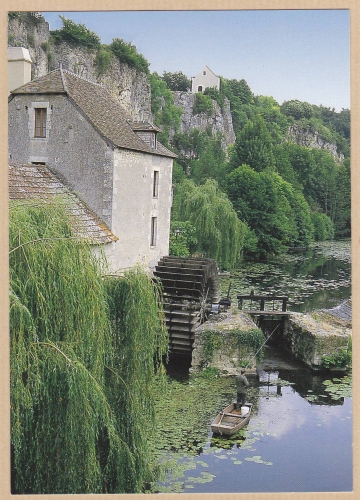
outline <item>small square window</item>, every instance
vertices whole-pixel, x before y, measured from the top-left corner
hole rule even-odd
[[[46,116],[47,112],[46,108],[35,108],[35,126],[34,137],[41,138],[46,138]]]

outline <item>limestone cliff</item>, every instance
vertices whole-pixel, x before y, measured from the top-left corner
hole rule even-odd
[[[217,102],[213,100],[213,109],[211,113],[206,113],[194,114],[194,109],[196,94],[189,92],[174,92],[174,104],[182,108],[183,112],[181,119],[181,123],[179,132],[190,132],[193,128],[198,128],[202,131],[204,131],[210,127],[213,134],[221,132],[223,137],[222,144],[224,149],[229,145],[235,143],[235,135],[233,126],[229,100],[225,98],[224,107],[221,109]]]
[[[325,141],[317,131],[313,130],[305,130],[295,123],[294,125],[289,128],[288,135],[288,140],[289,140],[297,144],[311,148],[319,149],[323,149],[327,150],[332,153],[335,158],[340,162],[344,160],[344,156],[342,153],[338,153],[336,145]]]

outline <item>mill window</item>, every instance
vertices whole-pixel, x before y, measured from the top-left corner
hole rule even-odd
[[[151,220],[151,234],[150,245],[152,246],[156,246],[157,240],[157,217],[152,217]]]
[[[47,109],[45,108],[35,108],[35,126],[34,137],[43,138],[47,137],[46,136],[46,117]]]
[[[154,171],[153,184],[153,197],[156,198],[158,197],[159,183],[159,171]]]

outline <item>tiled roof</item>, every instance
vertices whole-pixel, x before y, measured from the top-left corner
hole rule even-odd
[[[149,122],[135,121],[128,120],[128,122],[132,129],[136,131],[152,131],[161,132],[161,129],[155,125]]]
[[[110,230],[105,223],[98,218],[90,209],[45,166],[41,165],[17,165],[9,164],[9,196],[10,200],[14,200],[37,204],[43,203],[56,197],[63,200],[70,217],[73,227],[76,236],[87,239],[93,244],[102,244],[112,242],[118,239]]]
[[[102,86],[84,79],[68,71],[59,68],[42,77],[38,78],[11,92],[13,94],[47,94],[55,93],[66,94],[83,113],[103,137],[119,148],[124,148],[163,156],[176,157],[176,155],[163,146],[157,149],[153,149],[140,138],[132,129],[126,120],[126,113],[119,102]]]

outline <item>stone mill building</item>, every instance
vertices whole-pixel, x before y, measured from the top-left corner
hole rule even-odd
[[[157,141],[158,128],[148,122],[134,122],[115,98],[100,85],[86,80],[64,69],[60,67],[44,76],[28,82],[21,82],[15,89],[13,81],[9,99],[9,162],[14,165],[37,165],[49,170],[95,214],[113,236],[104,246],[111,273],[139,264],[146,268],[153,268],[161,257],[169,253],[170,214],[172,202],[172,170],[174,154]]]

